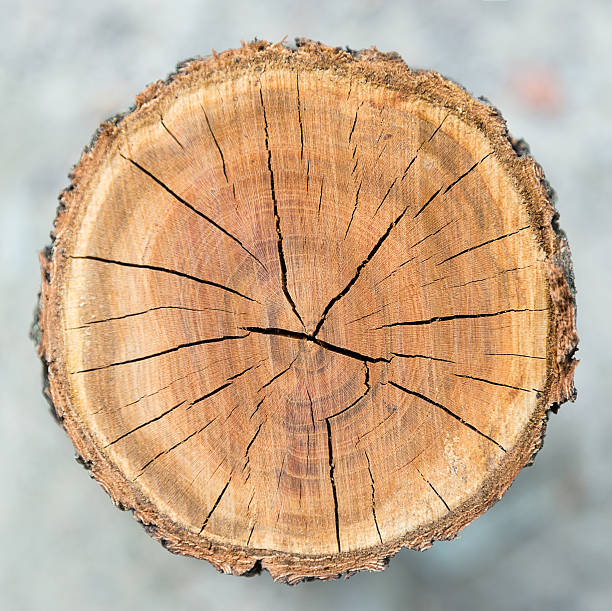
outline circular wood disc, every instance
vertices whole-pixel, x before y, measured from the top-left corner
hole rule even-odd
[[[305,577],[327,578],[362,569],[380,569],[401,546],[423,549],[436,539],[450,538],[499,498],[540,446],[547,410],[571,397],[576,340],[570,257],[541,171],[521,145],[511,140],[497,111],[434,72],[413,72],[395,55],[370,50],[352,53],[301,40],[296,50],[261,42],[184,64],[166,81],[150,85],[129,112],[104,124],[74,170],[72,186],[62,194],[52,247],[42,257],[43,277],[40,313],[40,354],[48,366],[49,395],[82,460],[118,505],[128,509],[171,551],[207,559],[226,572],[245,573],[263,566],[277,579],[293,583]]]

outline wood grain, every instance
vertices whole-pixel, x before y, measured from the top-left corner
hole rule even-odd
[[[205,558],[226,572],[247,573],[264,566],[278,580],[294,583],[306,577],[328,578],[362,569],[379,570],[402,545],[423,550],[435,539],[450,538],[498,499],[540,446],[548,410],[574,396],[572,380],[577,342],[570,257],[541,169],[508,134],[498,112],[435,73],[410,71],[397,56],[370,50],[352,53],[301,40],[296,50],[261,42],[185,64],[168,81],[155,83],[139,96],[133,110],[104,124],[74,170],[72,186],[62,194],[52,248],[43,253],[39,351],[48,369],[48,394],[79,455],[118,505],[131,509],[151,534],[174,552]]]

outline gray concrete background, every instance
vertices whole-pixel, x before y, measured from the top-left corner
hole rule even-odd
[[[608,0],[579,2],[556,0],[385,2],[379,0],[308,2],[117,1],[93,2],[38,0],[16,2],[0,1],[0,254],[1,264],[0,395],[1,501],[0,607],[9,611],[24,609],[273,609],[508,609],[603,610],[612,608],[612,489],[610,437],[612,422],[609,352],[612,342],[611,310],[612,132],[609,103],[612,98],[612,4]],[[102,118],[126,109],[147,83],[165,76],[180,59],[236,46],[256,36],[275,41],[288,34],[356,48],[371,46],[398,51],[411,66],[437,69],[500,107],[514,136],[525,137],[558,193],[560,216],[573,250],[579,296],[580,363],[576,378],[580,398],[551,418],[546,443],[533,468],[524,471],[501,502],[462,532],[458,541],[439,543],[425,553],[402,550],[383,574],[364,574],[330,583],[306,583],[293,588],[273,583],[268,574],[249,579],[221,575],[205,562],[170,555],[146,535],[132,517],[115,509],[101,488],[74,462],[71,443],[50,417],[39,389],[40,368],[27,334],[39,284],[37,250],[47,243],[59,190],[68,184],[66,175]]]

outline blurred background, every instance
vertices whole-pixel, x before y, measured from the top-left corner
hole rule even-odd
[[[280,2],[176,0],[158,1],[0,0],[0,309],[0,446],[1,502],[0,607],[8,611],[48,609],[118,610],[311,609],[503,609],[606,610],[612,609],[612,418],[610,365],[612,286],[612,119],[612,4],[609,0],[401,1],[289,1]],[[525,138],[558,194],[558,208],[573,251],[578,291],[580,347],[577,375],[578,400],[551,417],[545,444],[533,467],[523,471],[501,502],[450,542],[440,542],[424,553],[402,550],[384,573],[359,575],[329,583],[304,583],[293,588],[273,583],[268,574],[250,579],[222,575],[205,562],[171,555],[146,535],[130,514],[117,511],[97,483],[73,460],[72,443],[52,419],[40,391],[41,366],[27,337],[39,285],[37,251],[47,244],[59,191],[68,184],[67,174],[97,126],[106,117],[128,108],[147,83],[166,76],[181,59],[227,49],[255,37],[276,41],[285,37],[307,36],[333,45],[398,51],[410,66],[437,70],[500,107],[513,135]]]

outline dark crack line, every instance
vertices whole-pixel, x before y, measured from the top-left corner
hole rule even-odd
[[[442,281],[448,278],[449,277],[445,276],[443,277],[437,278],[431,281],[421,285],[421,288],[426,288],[426,287],[438,282]]]
[[[348,235],[354,216],[357,209],[359,200],[359,196],[362,186],[362,181],[361,181],[355,195],[355,202],[353,210],[343,239],[345,239]]]
[[[401,353],[391,352],[392,355],[397,357],[410,359],[417,358],[425,359],[449,363],[455,363],[455,361],[450,360],[426,355],[416,354],[407,354]]]
[[[329,419],[326,419],[328,446],[329,474],[333,498],[334,508],[335,529],[338,552],[341,552],[341,547],[339,525],[339,514],[337,493],[334,475],[335,468],[333,454],[333,448],[331,426]]]
[[[355,448],[360,444],[362,439],[368,436],[381,426],[397,412],[397,408],[393,408],[391,412],[386,416],[377,424],[371,429],[362,435],[358,436],[357,440],[355,443]]]
[[[132,268],[139,269],[145,269],[169,274],[194,281],[206,285],[214,287],[227,292],[241,297],[247,300],[261,305],[259,301],[231,288],[212,281],[210,281],[175,270],[147,264],[140,264],[115,260],[91,255],[71,255],[70,258],[75,259],[90,260]]]
[[[418,392],[406,388],[390,380],[388,383],[400,390],[410,395],[418,398],[438,408],[468,428],[489,441],[494,444],[504,452],[506,452],[505,448],[498,442],[478,429],[473,425],[465,420],[445,406]]]
[[[440,265],[456,258],[462,255],[475,250],[492,243],[502,240],[506,238],[517,234],[531,227],[527,225],[515,231],[507,233],[498,237],[488,240],[477,245],[463,250],[437,263],[436,265]]]
[[[485,353],[485,355],[498,356],[512,356],[526,358],[544,360],[546,360],[546,357],[529,355],[514,353]]]
[[[252,365],[238,373],[231,376],[226,379],[229,380],[233,380],[241,376],[251,370],[259,368],[263,362],[269,359],[269,357],[265,357],[257,362],[256,364]]]
[[[381,281],[376,282],[374,286],[377,286],[381,284],[386,280],[394,275],[400,271],[400,269],[412,261],[417,257],[413,256],[408,259],[402,263],[395,269],[386,276],[380,280]]]
[[[277,491],[278,491],[280,487],[280,483],[283,475],[284,467],[285,463],[288,453],[285,453],[282,460],[280,469],[277,481]],[[277,522],[278,520],[278,515],[277,517]]]
[[[359,110],[363,104],[363,102],[360,102],[355,112],[355,115],[354,120],[351,127],[348,139],[349,144],[351,143],[358,117],[358,114]]]
[[[251,420],[257,412],[264,401],[265,401],[266,397],[263,397],[258,403],[255,408],[254,410],[249,417],[249,420]]]
[[[218,359],[206,364],[205,366],[193,371],[178,378],[173,379],[171,382],[155,391],[154,392],[143,395],[137,399],[126,404],[121,407],[126,408],[139,402],[144,399],[148,398],[157,394],[168,388],[178,382],[191,376],[201,372],[218,363],[222,361],[228,360],[228,357],[224,357],[226,358]],[[103,410],[98,410],[93,414],[97,413]]]
[[[418,211],[413,218],[416,219],[429,205],[438,195],[442,190],[442,187],[440,187],[423,205]]]
[[[416,219],[434,200],[441,193],[445,195],[456,185],[467,176],[474,170],[486,159],[493,153],[491,152],[484,156],[481,160],[477,162],[461,175],[454,181],[444,189],[443,187],[440,187],[419,210],[414,217]]]
[[[105,445],[104,447],[107,448],[113,445],[135,432],[163,418],[172,412],[185,403],[185,400],[183,400],[161,414],[137,426],[123,434],[111,442]]]
[[[365,372],[365,378],[364,382],[365,388],[364,392],[355,400],[351,404],[337,412],[323,419],[327,421],[340,415],[348,411],[357,404],[363,399],[367,396],[371,389],[370,382],[370,375],[369,364],[366,362],[364,362]]]
[[[159,352],[118,362],[111,363],[106,365],[89,368],[72,372],[74,374],[91,372],[105,369],[116,366],[138,362],[172,353],[183,349],[210,343],[240,339],[247,337],[249,333],[244,335],[234,336],[225,336],[217,338],[210,338],[182,344],[173,347]]]
[[[277,246],[281,276],[282,290],[291,308],[303,327],[304,324],[288,288],[287,269],[283,248],[283,241],[280,217],[278,209],[278,204],[276,196],[274,174],[272,167],[272,162],[271,151],[269,141],[269,132],[267,119],[262,90],[260,84],[260,98],[263,114],[265,138],[265,146],[267,153],[267,163],[270,179],[270,186],[277,237]]]
[[[469,314],[461,314],[435,317],[425,320],[407,321],[403,321],[392,323],[388,323],[375,328],[375,330],[397,326],[407,326],[433,324],[433,323],[464,319],[474,319],[500,316],[508,313],[521,312],[534,312],[545,311],[549,308],[523,308],[519,309],[508,309],[496,312],[489,313]]]
[[[183,145],[167,126],[164,121],[162,116],[160,116],[160,122],[162,126],[164,129],[176,143],[180,148],[184,150],[184,146]]]
[[[320,191],[320,195],[318,204],[317,215],[320,215],[322,200],[323,188],[324,182],[324,178],[321,179]]]
[[[286,337],[293,339],[310,341],[333,352],[364,362],[390,362],[391,359],[383,357],[372,357],[353,351],[349,349],[337,346],[315,337],[302,332],[297,332],[279,328],[245,327],[240,328],[249,332]]]
[[[265,421],[260,423],[255,433],[249,442],[246,447],[244,457],[245,455],[246,460],[243,467],[243,472],[246,470],[250,463],[250,459],[249,452],[251,447],[255,441],[260,432]],[[250,471],[248,475],[250,476]]]
[[[314,415],[312,398],[311,397],[308,388],[306,388],[306,391],[309,402],[311,419],[313,430],[315,429],[315,422]]]
[[[431,489],[439,499],[444,505],[447,510],[447,511],[451,511],[449,506],[444,499],[429,480],[425,477],[417,467],[414,467],[415,469],[424,481],[428,484]]]
[[[454,187],[474,170],[490,156],[494,153],[490,152],[483,157],[483,158],[478,161],[465,172],[449,185],[447,187],[444,191],[444,194],[448,193]]]
[[[299,355],[299,353],[291,362],[288,367],[280,372],[274,376],[267,382],[262,386],[261,386],[257,392],[260,392],[271,384],[276,380],[289,371],[297,359]]]
[[[251,511],[250,510],[250,507],[254,498],[255,494],[255,491],[253,491],[248,504],[247,505],[247,512]]]
[[[131,164],[151,179],[173,197],[177,201],[200,217],[205,220],[233,241],[246,253],[267,271],[265,266],[253,253],[246,248],[240,240],[211,218],[199,210],[179,195],[161,180],[143,166],[134,160],[120,153],[120,156]]]
[[[457,377],[464,378],[489,384],[497,386],[504,387],[525,392],[533,392],[533,390],[515,386],[503,383],[493,381],[477,377],[467,375],[459,374],[452,374]]]
[[[415,243],[411,246],[410,245],[410,249],[412,249],[426,241],[428,239],[432,237],[433,237],[439,233],[449,225],[456,221],[453,219],[446,223],[441,227],[435,231],[429,234]]]
[[[252,535],[255,528],[255,523],[251,528],[246,544],[247,548],[249,546]]]
[[[202,110],[211,136],[217,149],[222,164],[222,168],[225,179],[229,185],[229,181],[226,169],[226,165],[223,153],[221,148],[216,137],[212,128],[207,114],[203,106],[200,104]]]
[[[376,215],[386,200],[397,181],[397,176],[392,182],[378,206],[373,216],[377,216]]]
[[[310,160],[308,160],[307,163],[306,182],[306,191],[308,194],[309,190],[309,183],[310,175],[309,177],[310,164]]]
[[[489,277],[471,280],[467,282],[461,284],[453,285],[449,288],[460,288],[468,285],[474,283],[482,282],[496,278],[501,275],[515,271],[520,271],[518,270],[526,269],[532,267],[532,265],[525,266],[512,268],[505,270],[498,273],[493,276],[489,276]]]
[[[259,364],[249,367],[242,371],[227,378],[225,383],[204,395],[191,403],[186,409],[186,411],[190,409],[199,403],[205,400],[214,395],[233,384],[235,380],[249,371],[260,366],[261,362],[267,360],[267,358],[260,360]],[[230,412],[225,421],[227,421],[236,407],[236,405]]]
[[[449,112],[442,120],[439,125],[435,128],[430,136],[421,143],[415,152],[415,154],[404,171],[401,180],[403,181],[406,177],[410,169],[416,161],[421,150],[424,146],[433,140],[433,139],[440,130],[442,126],[450,114]]]
[[[245,458],[247,459],[247,463],[245,463],[245,467],[246,469],[246,464],[248,464],[249,458],[249,452],[251,447],[255,441],[260,432],[265,421],[260,423],[255,433],[247,445],[245,451]]]
[[[196,405],[213,396],[220,392],[226,388],[232,385],[233,382],[225,382],[225,383],[200,397],[191,403],[186,409],[186,411],[192,408]]]
[[[161,452],[151,459],[140,469],[140,473],[135,477],[133,481],[134,481],[144,474],[145,470],[153,463],[158,459],[163,456],[168,454],[180,446],[188,441],[193,437],[201,433],[205,430],[215,421],[217,417],[214,417],[202,427],[193,432],[189,435],[169,448]]]
[[[298,119],[300,130],[300,160],[303,160],[304,144],[303,127],[301,113],[300,93],[299,82],[299,73],[296,72],[296,81],[297,99],[297,103]]]
[[[376,243],[363,261],[358,266],[354,275],[341,292],[331,299],[325,308],[319,321],[313,333],[313,338],[317,335],[324,323],[327,316],[334,304],[346,295],[359,278],[361,272],[372,259],[389,236],[394,227],[402,220],[410,205],[409,203],[404,209],[390,224],[384,233]]]
[[[104,319],[97,319],[76,327],[71,327],[67,330],[76,330],[86,328],[91,325],[103,323],[111,321],[120,320],[149,313],[149,312],[166,309],[200,312],[209,311],[220,311],[237,315],[242,315],[243,313],[236,314],[234,311],[218,308],[195,308],[180,306],[158,306],[141,311],[118,316],[109,317]]]
[[[375,490],[373,474],[372,475],[370,460],[368,454],[365,449],[364,452],[367,462],[368,471],[370,479],[371,485],[371,502],[373,519],[380,542],[383,543],[383,541],[378,523],[376,514],[375,501]]]
[[[201,535],[208,523],[213,513],[216,509],[226,491],[227,490],[232,478],[231,474],[228,480],[215,502],[213,506],[206,517],[200,530],[199,533]]]
[[[386,307],[390,304],[384,304],[382,307],[368,314],[359,317],[348,322],[347,325],[364,319],[379,313],[383,311],[385,307]]]

